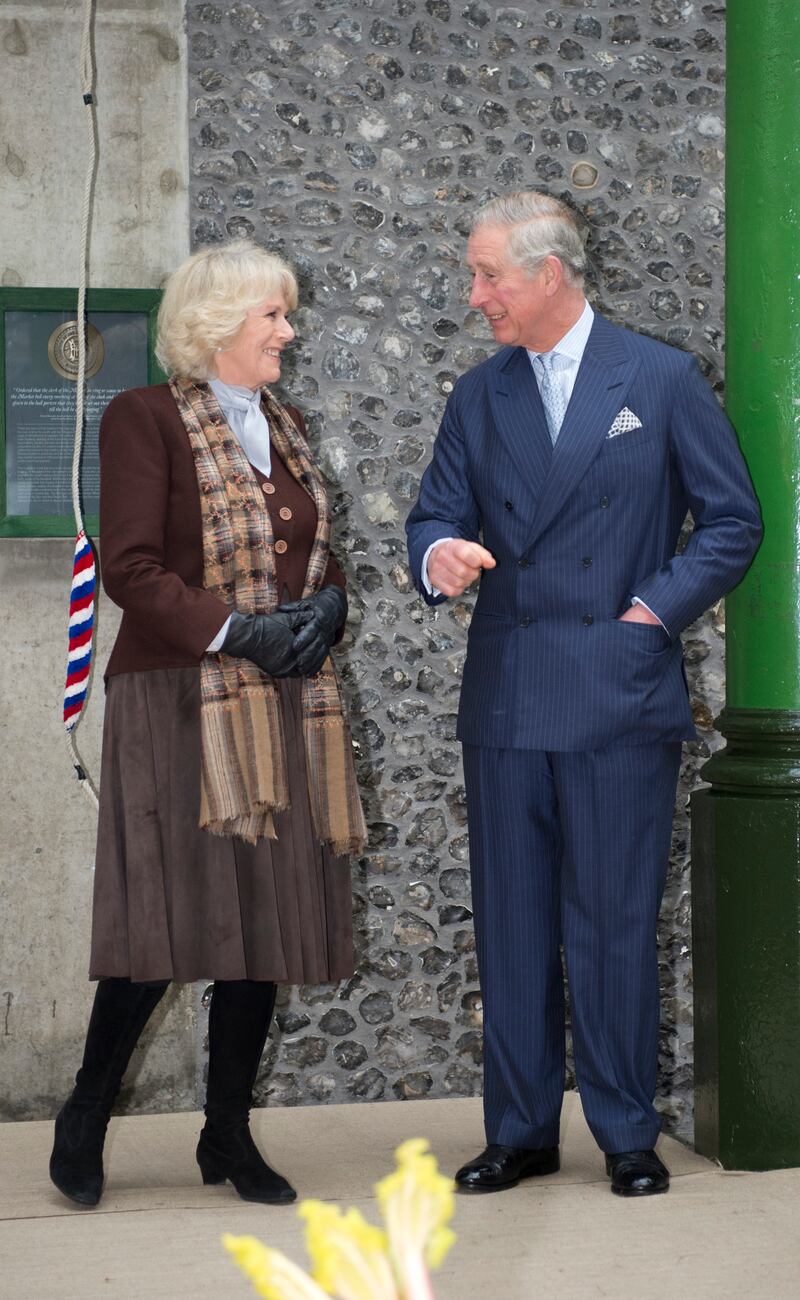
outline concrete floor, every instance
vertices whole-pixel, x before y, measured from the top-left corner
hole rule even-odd
[[[435,1280],[436,1300],[537,1300],[612,1297],[616,1300],[653,1300],[681,1294],[696,1300],[796,1300],[800,1292],[800,1169],[756,1174],[729,1174],[667,1138],[658,1147],[674,1178],[669,1195],[633,1201],[613,1197],[574,1093],[565,1098],[561,1173],[492,1196],[458,1197],[454,1226],[459,1239]],[[107,1146],[107,1185],[101,1205],[91,1212],[74,1208],[51,1186],[46,1172],[53,1126],[40,1122],[0,1125],[0,1295],[3,1300],[139,1300],[237,1300],[254,1294],[219,1245],[222,1232],[251,1233],[305,1263],[301,1226],[292,1207],[258,1207],[239,1201],[231,1187],[203,1188],[192,1154],[201,1120],[195,1113],[113,1119]],[[262,1110],[254,1114],[253,1129],[273,1164],[292,1179],[300,1194],[358,1206],[369,1219],[378,1220],[371,1186],[392,1167],[394,1146],[410,1136],[428,1136],[443,1170],[451,1171],[483,1147],[480,1101],[474,1099]]]

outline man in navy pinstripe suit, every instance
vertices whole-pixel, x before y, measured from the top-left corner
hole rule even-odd
[[[559,1117],[564,1083],[563,947],[570,990],[576,1070],[585,1116],[602,1151],[614,1192],[632,1196],[667,1191],[670,1176],[654,1151],[660,1120],[654,1107],[659,1019],[656,925],[665,879],[682,740],[694,737],[679,634],[741,579],[761,539],[759,510],[732,429],[691,356],[612,324],[591,310],[583,294],[584,248],[568,209],[543,194],[524,192],[491,201],[478,215],[468,246],[472,305],[487,316],[500,350],[456,382],[407,528],[413,577],[430,605],[458,595],[480,576],[461,693],[458,737],[463,743],[476,935],[484,1012],[486,1149],[455,1175],[463,1190],[495,1191],[558,1168]],[[687,510],[695,527],[683,552],[675,551]]]

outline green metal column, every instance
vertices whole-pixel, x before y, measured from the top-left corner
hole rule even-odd
[[[692,797],[696,1143],[699,1150],[720,1160],[726,1168],[761,1169],[800,1165],[800,3],[796,0],[727,0],[727,403],[761,503],[766,535],[751,570],[727,602],[727,704],[718,725],[728,744],[706,764],[702,776],[712,784]]]

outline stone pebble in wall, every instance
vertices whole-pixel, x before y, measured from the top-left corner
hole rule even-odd
[[[186,10],[190,60],[192,236],[195,247],[245,233],[292,259],[299,272],[302,308],[283,388],[304,410],[316,452],[331,485],[336,546],[350,580],[352,615],[340,656],[352,716],[358,775],[370,830],[370,847],[353,867],[359,974],[338,988],[284,991],[259,1095],[275,1103],[469,1094],[479,1092],[481,1005],[471,941],[468,842],[454,718],[474,593],[433,611],[413,592],[401,528],[448,397],[462,372],[490,354],[494,346],[480,314],[470,310],[463,255],[471,214],[484,198],[510,188],[538,185],[567,200],[578,212],[592,263],[588,294],[613,319],[694,351],[706,373],[718,384],[722,362],[724,8],[704,0],[595,0],[590,4],[496,5],[477,0],[269,0],[228,5],[190,2]],[[691,1126],[691,1010],[687,823],[684,804],[702,759],[719,743],[712,724],[722,702],[724,621],[719,610],[688,633],[687,669],[700,740],[687,747],[662,928],[664,1010],[659,1101],[672,1128],[687,1135]]]

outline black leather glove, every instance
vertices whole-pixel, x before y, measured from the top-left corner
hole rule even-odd
[[[294,651],[297,657],[297,668],[302,675],[313,675],[320,670],[336,638],[337,632],[346,620],[348,607],[347,596],[340,587],[330,584],[314,595],[295,602],[286,603],[279,606],[278,612],[296,615],[304,614],[309,619],[294,640]]]
[[[305,627],[311,616],[308,611],[279,611],[272,614],[244,614],[234,611],[230,617],[230,624],[220,651],[225,654],[249,659],[263,671],[274,677],[298,676],[302,670],[298,667],[298,657],[294,645],[296,634]]]

